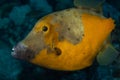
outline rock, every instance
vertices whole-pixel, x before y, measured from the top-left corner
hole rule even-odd
[[[98,72],[98,80],[113,80],[112,72],[111,71],[109,66],[99,66],[97,70]]]

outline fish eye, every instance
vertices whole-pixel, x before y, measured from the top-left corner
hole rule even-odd
[[[47,26],[43,26],[42,29],[42,31],[46,32],[48,29],[48,27]]]

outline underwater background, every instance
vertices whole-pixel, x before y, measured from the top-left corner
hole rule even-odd
[[[85,69],[71,72],[63,71],[59,71],[51,70],[34,65],[27,62],[21,61],[23,60],[18,60],[12,57],[11,55],[12,47],[26,36],[34,26],[37,20],[46,15],[53,12],[69,8],[74,7],[73,2],[73,0],[0,0],[0,80],[120,80],[120,56],[118,57],[117,62],[107,66],[101,66],[95,61],[92,66],[89,67]],[[104,16],[109,17],[111,17],[115,20],[116,26],[115,30],[112,33],[112,43],[115,48],[120,52],[120,1],[118,0],[106,0],[106,1],[103,6],[103,12]]]

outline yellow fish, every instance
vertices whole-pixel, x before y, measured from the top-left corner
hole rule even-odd
[[[87,2],[88,0],[75,0],[74,3],[77,8],[72,8],[56,12],[55,12],[44,17],[37,22],[32,30],[25,39],[24,39],[13,48],[13,50],[12,55],[17,58],[29,61],[30,62],[50,69],[59,70],[71,71],[75,70],[79,70],[90,66],[93,62],[99,52],[103,51],[102,53],[106,53],[106,48],[105,46],[109,43],[105,42],[108,36],[114,28],[115,27],[114,20],[113,20],[110,18],[106,18],[99,13],[98,12],[98,5],[102,2],[94,2],[97,0],[89,0],[91,5],[92,5],[91,8],[89,4],[89,6],[85,6],[85,5],[89,3]],[[98,61],[102,60],[99,57],[98,56]],[[82,3],[81,5],[82,1],[83,1],[84,4],[84,7]],[[114,53],[117,50],[113,50]],[[94,7],[93,5],[92,3],[94,3]],[[109,47],[110,49],[112,48],[110,47]]]

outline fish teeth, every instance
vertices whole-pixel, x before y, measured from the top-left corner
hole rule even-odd
[[[13,51],[16,49],[12,48]]]
[[[16,55],[15,48],[13,46],[12,50],[11,55],[14,56]]]

